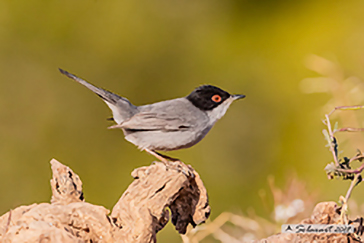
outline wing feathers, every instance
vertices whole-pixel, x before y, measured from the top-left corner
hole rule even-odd
[[[150,131],[154,130],[167,131],[175,131],[186,130],[192,126],[182,118],[170,116],[165,113],[158,114],[156,113],[142,112],[135,115],[128,120],[118,125],[113,126],[109,128],[121,128],[129,130],[140,131]]]

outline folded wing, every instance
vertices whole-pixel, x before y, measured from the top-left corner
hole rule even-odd
[[[188,123],[183,117],[179,117],[171,115],[164,113],[142,112],[135,115],[129,119],[119,125],[114,126],[111,128],[122,128],[127,130],[140,131],[178,131],[187,130],[193,125]]]

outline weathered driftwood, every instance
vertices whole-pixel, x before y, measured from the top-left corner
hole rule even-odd
[[[148,167],[144,167],[134,170],[132,175],[135,179],[122,196],[109,215],[110,211],[104,207],[90,204],[84,201],[82,190],[82,183],[78,176],[68,167],[55,160],[51,161],[53,176],[51,184],[53,194],[50,203],[33,204],[28,206],[21,206],[8,212],[0,217],[0,242],[155,242],[157,232],[165,226],[169,219],[168,206],[171,212],[172,222],[180,233],[184,233],[188,224],[196,225],[202,223],[208,218],[210,211],[207,194],[199,175],[191,167],[179,162],[173,162],[167,166],[162,163],[157,162]]]

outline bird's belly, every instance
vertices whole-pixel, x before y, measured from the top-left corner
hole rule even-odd
[[[199,132],[189,131],[191,130],[181,131],[167,131],[169,132],[161,131],[145,131],[125,132],[125,139],[137,146],[141,149],[145,149],[146,148],[151,150],[166,151],[176,150],[190,147],[202,140],[209,131],[211,127],[207,127]]]

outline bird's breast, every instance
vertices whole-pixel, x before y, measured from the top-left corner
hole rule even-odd
[[[153,150],[164,151],[169,151],[181,149],[190,147],[198,143],[204,138],[211,128],[211,126],[196,130],[192,129],[180,131],[132,131],[124,130],[125,138],[130,142],[137,146],[142,150],[146,148]]]

